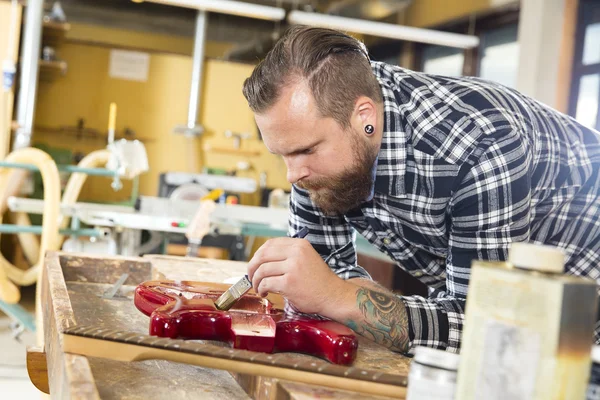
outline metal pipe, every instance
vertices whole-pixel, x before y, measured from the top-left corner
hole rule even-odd
[[[343,31],[401,40],[467,49],[477,47],[480,41],[478,36],[452,33],[434,30],[399,25],[375,21],[370,21],[361,19],[340,17],[318,13],[293,10],[288,14],[287,19],[288,23],[343,30]]]
[[[282,8],[249,3],[244,1],[222,0],[146,0],[147,2],[156,3],[200,10],[210,12],[234,15],[263,20],[276,21],[280,21],[284,19],[286,14],[285,10]]]
[[[25,226],[9,224],[0,224],[0,233],[7,234],[30,233],[38,235],[42,235],[42,226],[37,226],[33,225]],[[80,229],[61,229],[59,234],[69,236],[73,235],[82,236],[97,237],[101,237],[105,235],[105,232],[101,230],[93,228],[84,228]]]
[[[11,304],[4,302],[0,299],[0,311],[2,311],[10,317],[12,317],[15,319],[31,332],[36,332],[35,320],[32,314],[19,304]]]
[[[20,87],[18,98],[17,113],[17,120],[18,126],[13,143],[13,150],[30,146],[35,113],[39,66],[39,61],[41,49],[42,24],[43,12],[43,0],[28,0],[25,18],[25,28],[21,44],[22,50],[21,72]]]
[[[84,168],[71,165],[59,165],[57,167],[59,171],[73,173],[82,173],[86,175],[93,176],[99,176],[112,177],[119,176],[118,170],[116,171],[104,168]]]
[[[197,12],[195,34],[193,57],[192,75],[187,126],[190,129],[195,129],[197,124],[198,111],[202,88],[202,77],[204,62],[207,25],[208,15],[206,11],[201,10]]]
[[[84,168],[71,165],[61,165],[57,166],[58,171],[73,173],[82,173],[86,175],[111,177],[118,176],[118,172],[116,171],[104,168]],[[31,171],[39,171],[38,167],[32,164],[22,163],[9,162],[5,161],[0,161],[0,168],[4,167],[9,168],[23,169]]]

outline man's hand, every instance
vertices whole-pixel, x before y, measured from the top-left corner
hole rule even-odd
[[[401,298],[389,292],[372,281],[364,279],[355,279],[345,281],[336,276],[309,243],[305,239],[277,238],[268,241],[258,250],[248,265],[248,275],[256,292],[263,296],[270,292],[280,294],[289,300],[299,312],[318,314],[345,324],[361,335],[395,351],[406,352],[409,344],[408,327],[408,316],[403,302]]]
[[[347,283],[335,275],[306,239],[276,238],[268,241],[258,250],[248,265],[248,276],[256,292],[264,297],[267,293],[277,293],[288,299],[299,312],[319,314],[328,317],[327,307],[330,302],[337,302],[348,296]]]

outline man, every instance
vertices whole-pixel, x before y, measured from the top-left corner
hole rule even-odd
[[[600,278],[600,135],[564,115],[509,88],[472,78],[453,78],[423,74],[376,62],[370,62],[363,44],[337,31],[295,26],[282,38],[246,81],[243,89],[267,148],[285,159],[292,188],[290,211],[290,234],[308,226],[308,239],[277,238],[266,242],[248,264],[248,273],[258,293],[279,292],[300,312],[317,314],[344,323],[358,333],[403,354],[420,345],[459,351],[471,260],[506,260],[510,242],[529,241],[561,247],[567,254],[566,273]],[[372,282],[364,269],[357,265],[354,241],[355,230],[429,287],[429,297],[395,296]]]

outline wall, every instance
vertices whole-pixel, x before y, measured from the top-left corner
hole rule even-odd
[[[66,36],[67,40],[71,43],[78,43],[83,44],[129,48],[159,53],[176,54],[191,56],[193,49],[193,39],[174,35],[167,35],[113,28],[106,28],[101,26],[72,23],[71,29]],[[232,48],[233,44],[229,43],[208,41],[206,45],[205,53],[207,58],[217,58],[221,56],[228,50]]]
[[[521,9],[519,31],[520,56],[519,70],[516,89],[554,108],[564,107],[565,103],[561,98],[569,93],[563,89],[565,81],[570,81],[570,68],[565,69],[562,59],[567,58],[568,65],[572,65],[573,59],[572,44],[570,53],[567,49],[567,43],[574,41],[574,26],[568,29],[567,15],[574,17],[577,4],[571,1],[561,0],[523,0]],[[567,12],[567,7],[571,8],[571,12]]]
[[[158,177],[161,172],[170,171],[199,172],[203,166],[233,169],[238,161],[249,161],[254,168],[243,175],[258,179],[261,170],[267,173],[269,187],[288,187],[285,177],[285,168],[282,161],[269,153],[258,139],[253,117],[241,92],[243,80],[252,72],[252,66],[213,60],[206,61],[203,95],[200,112],[200,120],[206,131],[202,139],[189,139],[171,132],[175,126],[186,122],[192,62],[190,57],[176,54],[151,53],[148,82],[136,82],[110,78],[108,74],[109,58],[111,46],[100,46],[98,40],[106,40],[113,44],[123,44],[127,47],[134,47],[135,43],[162,44],[157,38],[137,36],[142,34],[108,30],[101,28],[93,35],[94,27],[75,27],[68,41],[58,49],[59,56],[68,62],[68,74],[52,83],[40,83],[35,124],[34,141],[85,153],[104,146],[105,142],[99,139],[83,139],[51,132],[61,126],[74,126],[79,118],[83,118],[87,127],[105,132],[108,122],[108,106],[113,101],[118,103],[117,134],[127,127],[134,130],[147,147],[151,170],[140,178],[140,194],[156,196],[158,189]],[[109,179],[91,178],[84,188],[82,199],[100,201],[123,201],[129,196],[127,188],[116,195],[109,188]],[[233,149],[233,140],[224,136],[226,130],[251,133],[253,138],[242,143],[241,151],[256,151],[260,155],[252,156],[241,153],[218,153],[215,148]],[[186,53],[186,43],[174,41],[172,49]],[[213,149],[204,154],[203,149],[207,144]],[[79,36],[74,36],[78,32],[88,32]],[[88,44],[94,38],[94,44]]]
[[[10,127],[12,119],[14,100],[14,95],[13,91],[5,92],[0,83],[0,159],[2,159],[8,154],[10,145]],[[2,62],[8,57],[9,47],[11,8],[11,2],[0,1],[0,74],[2,69]],[[18,46],[20,31],[17,27],[13,45]],[[21,16],[21,6],[19,6],[17,16],[17,26],[20,26]],[[13,61],[16,61],[16,54],[13,54]]]

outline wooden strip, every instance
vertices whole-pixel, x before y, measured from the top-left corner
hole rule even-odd
[[[364,381],[376,381],[391,385],[406,386],[406,377],[399,375],[388,374],[361,368],[349,367],[331,364],[325,361],[312,358],[303,362],[296,363],[292,366],[284,360],[284,355],[261,353],[221,347],[209,344],[202,344],[174,339],[158,344],[156,337],[132,332],[123,332],[111,333],[115,331],[103,328],[91,326],[92,327],[79,327],[72,329],[67,329],[65,333],[73,335],[88,337],[96,339],[108,340],[126,344],[132,344],[149,347],[160,348],[171,351],[174,349],[167,344],[171,342],[180,345],[174,351],[186,352],[214,358],[218,358],[264,365],[271,365],[280,368],[288,368],[307,372],[324,374],[332,376],[344,377]]]
[[[48,371],[48,385],[53,399],[83,399],[96,400],[100,399],[87,359],[81,356],[64,354],[62,344],[62,331],[75,325],[71,304],[59,261],[58,252],[47,252],[44,262],[45,275],[41,282],[37,283],[42,285],[42,296],[44,328],[44,337]]]
[[[365,400],[366,396],[361,393],[356,393],[344,390],[335,390],[335,391],[324,388],[292,382],[282,381],[277,381],[277,396],[276,400],[305,400],[317,398],[323,400]],[[372,396],[368,396],[368,400],[389,400],[389,397]]]
[[[140,361],[154,359],[162,359],[205,367],[226,370],[245,374],[262,376],[339,389],[343,389],[371,395],[387,396],[397,398],[404,398],[406,393],[405,387],[382,383],[370,382],[363,380],[347,378],[274,366],[214,357],[198,354],[193,354],[180,351],[174,351],[140,345],[128,344],[110,340],[102,340],[65,333],[63,337],[64,351],[71,353],[94,357],[108,358],[120,361]]]
[[[52,297],[46,300],[51,300],[57,315],[53,315],[58,329],[62,331],[68,328],[76,325],[73,315],[73,312],[62,270],[59,259],[59,252],[48,252],[45,257],[46,277],[45,281],[48,283],[48,290],[47,295]],[[49,316],[49,313],[44,313]]]
[[[292,364],[286,358],[284,354],[275,354],[259,353],[243,350],[225,348],[210,344],[201,344],[181,340],[165,339],[159,344],[156,337],[132,332],[121,332],[93,326],[89,327],[84,326],[66,330],[65,333],[99,339],[115,341],[122,343],[138,345],[192,353],[209,357],[222,358],[236,361],[249,362],[256,364],[275,366],[279,368],[287,368],[295,370],[347,378],[356,380],[381,383],[399,386],[407,386],[406,376],[375,371],[363,368],[342,366],[329,363],[323,360],[312,358]]]

